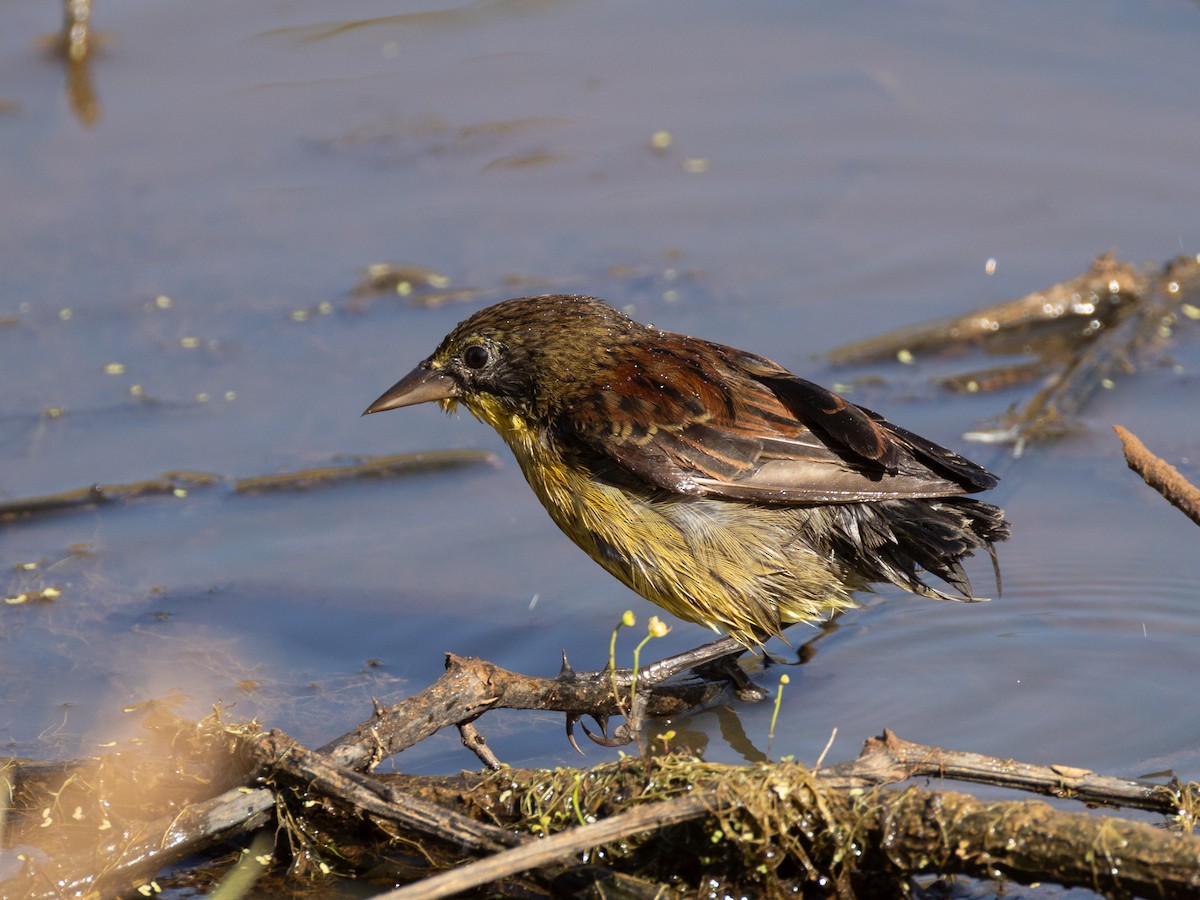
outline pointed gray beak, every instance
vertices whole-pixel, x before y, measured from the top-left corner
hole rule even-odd
[[[450,376],[428,367],[428,363],[423,363],[386,391],[365,410],[363,415],[404,407],[426,402],[455,399],[459,396],[458,386]]]

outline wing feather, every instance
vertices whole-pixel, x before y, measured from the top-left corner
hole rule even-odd
[[[665,490],[679,493],[776,504],[821,504],[908,497],[942,497],[983,490],[995,484],[996,477],[952,451],[889,423],[886,419],[784,369],[769,360],[725,346],[656,331],[651,352],[630,354],[608,383],[575,401],[560,417],[559,432],[608,457],[633,474]]]

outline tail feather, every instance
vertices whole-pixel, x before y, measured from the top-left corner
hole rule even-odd
[[[930,598],[966,601],[986,600],[975,595],[961,562],[977,550],[986,549],[992,561],[998,592],[1000,587],[1000,574],[993,545],[1008,538],[1010,527],[1000,507],[964,496],[943,499],[900,499],[871,504],[848,504],[839,508],[854,522],[843,522],[844,542],[835,541],[834,551],[853,556],[852,567],[874,582],[891,582],[913,593]],[[921,577],[922,573],[932,574],[955,592],[951,593],[929,584]]]

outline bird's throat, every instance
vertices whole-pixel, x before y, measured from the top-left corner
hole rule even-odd
[[[526,418],[493,396],[486,394],[481,394],[463,401],[473,415],[482,422],[493,427],[520,457],[519,445],[524,445],[531,440],[533,430]]]

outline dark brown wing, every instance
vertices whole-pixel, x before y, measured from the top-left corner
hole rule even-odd
[[[656,333],[652,348],[639,342],[637,354],[613,353],[613,376],[601,389],[579,397],[564,414],[559,427],[640,477],[664,489],[686,494],[775,503],[835,503],[903,497],[939,497],[983,490],[997,483],[994,476],[959,455],[901,428],[815,384],[799,378],[769,360],[731,348],[673,334]]]

